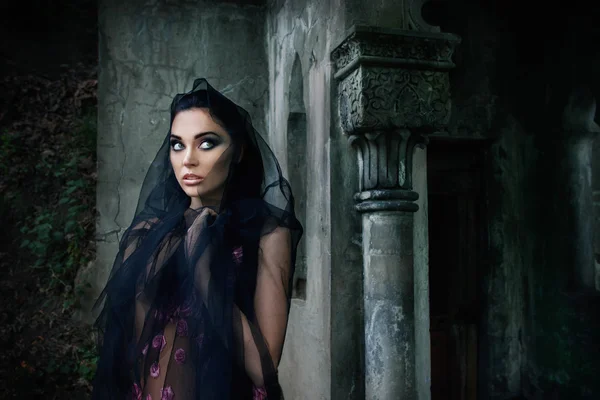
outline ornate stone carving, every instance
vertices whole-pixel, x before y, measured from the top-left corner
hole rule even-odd
[[[421,131],[432,131],[447,126],[450,114],[450,98],[448,69],[454,67],[451,58],[455,47],[459,40],[456,35],[386,30],[364,27],[355,27],[347,39],[333,51],[332,57],[337,69],[335,76],[339,81],[340,115],[344,131],[349,134],[355,134],[363,132],[406,128]]]
[[[335,77],[340,82],[338,86],[340,120],[344,132],[350,136],[350,142],[357,151],[359,170],[359,194],[355,197],[358,211],[378,211],[387,210],[416,211],[417,194],[412,191],[412,157],[415,146],[425,145],[426,141],[424,134],[445,128],[449,122],[451,108],[448,69],[454,67],[451,58],[459,39],[455,35],[379,29],[367,27],[355,27],[346,40],[332,52],[332,58],[337,69]],[[406,4],[417,4],[418,0]]]
[[[401,189],[408,190],[412,189],[412,156],[415,146],[425,144],[426,140],[424,136],[414,134],[405,129],[389,132],[380,131],[373,133],[367,133],[363,135],[351,135],[350,142],[357,152],[359,169],[359,192],[378,189]]]
[[[446,72],[438,71],[398,68],[373,67],[369,68],[360,67],[344,78],[339,87],[340,115],[344,131],[348,133],[354,133],[405,128],[420,130],[436,130],[448,125],[451,105],[449,93],[449,78]]]
[[[438,69],[447,70],[455,66],[451,59],[456,45],[461,41],[456,35],[427,33],[409,31],[389,30],[356,26],[345,41],[332,52],[332,59],[337,71],[335,75],[336,79],[342,79],[360,64],[362,65],[369,64],[395,66],[393,65],[417,66],[428,69]]]

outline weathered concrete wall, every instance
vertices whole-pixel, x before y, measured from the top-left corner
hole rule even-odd
[[[539,135],[535,141],[535,166],[531,168],[529,183],[530,191],[526,194],[529,207],[529,219],[532,225],[533,256],[525,271],[526,314],[523,342],[527,352],[522,374],[524,394],[530,399],[564,398],[595,399],[600,395],[600,383],[597,378],[600,368],[600,349],[598,345],[600,337],[599,295],[586,292],[572,286],[576,265],[570,255],[572,237],[564,235],[572,221],[570,217],[570,201],[577,202],[574,192],[567,190],[560,176],[564,176],[567,162],[564,158],[564,144],[546,135]]]
[[[141,184],[147,169],[168,130],[170,103],[174,94],[189,90],[195,77],[206,77],[213,86],[222,91],[248,110],[258,130],[264,133],[268,91],[266,48],[264,44],[264,8],[257,6],[239,6],[214,2],[170,1],[172,2],[101,0],[99,7],[99,33],[100,63],[98,95],[98,111],[97,261],[95,270],[90,272],[93,287],[87,295],[87,305],[96,297],[106,280],[115,256],[120,235],[132,220]]]
[[[285,1],[274,5],[269,13],[267,23],[267,42],[269,58],[269,68],[270,104],[268,117],[269,129],[269,139],[286,175],[290,172],[302,182],[290,182],[298,189],[299,198],[305,199],[304,223],[305,233],[301,243],[306,261],[306,286],[302,297],[293,298],[285,347],[280,368],[280,378],[286,399],[330,399],[330,373],[332,364],[330,349],[331,238],[329,133],[330,127],[330,71],[328,60],[329,49],[327,20],[323,17],[329,14],[329,5],[325,2]],[[292,118],[305,118],[305,133],[293,128]],[[306,175],[301,179],[303,173],[293,173],[298,167]],[[297,144],[299,148],[293,149],[288,146]]]
[[[487,185],[488,211],[488,263],[483,277],[482,288],[484,300],[481,319],[480,344],[480,375],[482,384],[479,389],[480,397],[492,399],[503,399],[521,394],[521,371],[523,359],[523,345],[521,341],[523,333],[524,303],[523,278],[524,270],[533,260],[531,247],[533,238],[528,228],[527,210],[523,195],[527,188],[527,173],[530,166],[526,164],[526,155],[531,148],[527,143],[519,126],[511,116],[507,115],[505,121],[497,121],[497,133],[500,137],[489,149]]]

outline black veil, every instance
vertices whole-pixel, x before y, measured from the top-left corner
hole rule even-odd
[[[265,398],[282,399],[277,370],[286,330],[297,245],[303,231],[295,215],[291,189],[268,145],[253,127],[247,112],[210,86],[205,79],[197,79],[190,92],[176,95],[171,105],[171,124],[184,103],[206,108],[231,137],[231,144],[225,152],[232,152],[222,199],[217,206],[190,209],[190,197],[181,189],[170,162],[170,129],[144,180],[133,221],[120,240],[119,249],[107,284],[97,303],[102,309],[96,322],[99,333],[99,360],[94,384],[93,399],[201,399],[212,400]]]

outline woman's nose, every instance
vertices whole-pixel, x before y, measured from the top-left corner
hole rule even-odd
[[[188,151],[185,156],[183,162],[186,167],[192,166],[196,166],[198,163],[196,156],[194,155],[192,151]]]

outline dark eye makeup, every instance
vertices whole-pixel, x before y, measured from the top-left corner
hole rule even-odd
[[[202,138],[198,147],[203,150],[209,150],[215,147],[218,143],[217,139],[211,138]],[[170,141],[170,145],[172,150],[177,152],[183,150],[185,147],[181,141],[176,139],[171,139]]]

